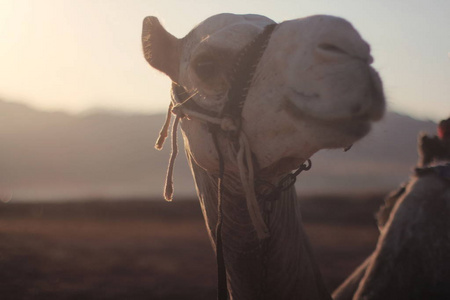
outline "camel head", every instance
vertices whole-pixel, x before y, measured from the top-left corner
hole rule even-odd
[[[272,174],[280,174],[292,170],[320,149],[348,147],[368,133],[372,122],[382,118],[385,106],[381,80],[375,70],[371,67],[372,59],[369,46],[360,36],[350,23],[337,17],[320,15],[283,22],[276,26],[254,72],[241,113],[241,128],[248,138],[251,150],[260,170],[268,170]],[[247,45],[273,21],[263,16],[222,14],[209,18],[193,29],[186,37],[179,39],[167,32],[155,17],[146,17],[143,26],[143,47],[146,60],[155,68],[167,74],[176,85],[182,87],[190,100],[203,110],[220,115],[227,101],[239,55]],[[209,172],[217,172],[217,156],[211,136],[205,123],[189,117],[182,120],[182,124],[186,145],[196,163]],[[220,141],[225,153],[233,151],[222,137]]]

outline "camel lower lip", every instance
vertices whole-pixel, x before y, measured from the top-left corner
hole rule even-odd
[[[304,120],[305,118],[310,119],[314,119],[332,123],[339,122],[368,122],[372,119],[369,114],[356,115],[352,116],[353,115],[338,117],[335,116],[331,117],[327,117],[308,112],[298,106],[297,103],[299,100],[295,99],[294,101],[291,97],[285,97],[282,103],[284,110],[293,117],[300,120]],[[302,99],[304,102],[305,97],[309,99],[305,101],[316,99],[320,99],[319,95],[315,96],[306,96]]]
[[[361,116],[327,120],[326,118],[321,118],[310,114],[306,112],[299,108],[291,98],[286,97],[283,103],[284,109],[287,113],[295,119],[304,122],[319,122],[324,125],[330,128],[330,130],[334,130],[345,133],[347,135],[358,139],[362,137],[367,134],[370,130],[371,124],[371,119],[369,115],[361,115]]]
[[[366,122],[377,121],[382,117],[377,114],[372,115],[370,111],[362,114],[357,111],[353,114],[349,113],[347,116],[343,114],[340,116],[336,114],[332,114],[328,116],[318,114],[313,112],[309,112],[303,108],[297,103],[300,101],[320,101],[321,99],[319,95],[315,94],[308,95],[295,91],[293,92],[296,97],[285,96],[284,100],[282,103],[284,110],[288,112],[291,116],[297,119],[302,120],[306,118],[320,120],[324,122],[358,122]]]

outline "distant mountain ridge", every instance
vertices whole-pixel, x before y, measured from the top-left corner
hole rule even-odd
[[[21,104],[0,101],[0,194],[13,192],[13,199],[22,200],[49,200],[87,198],[152,197],[161,198],[170,149],[168,144],[162,152],[156,151],[153,147],[160,128],[164,121],[164,115],[128,114],[105,112],[75,115],[59,112],[48,112],[37,110]],[[337,150],[322,151],[312,157],[313,169],[307,173],[303,173],[297,185],[300,193],[325,193],[340,192],[344,193],[385,190],[390,189],[406,178],[417,159],[416,144],[418,132],[423,131],[430,133],[435,133],[436,124],[430,121],[421,121],[389,111],[382,122],[375,125],[372,133],[348,152]],[[184,156],[180,155],[177,161],[175,172],[175,197],[189,197],[195,194],[193,181]]]

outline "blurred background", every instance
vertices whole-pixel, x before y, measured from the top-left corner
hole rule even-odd
[[[374,126],[372,133],[346,153],[341,150],[323,151],[312,157],[313,168],[298,179],[297,190],[302,195],[306,225],[330,289],[334,288],[373,248],[377,233],[373,216],[385,193],[406,180],[417,159],[416,145],[419,132],[435,133],[437,121],[450,117],[450,2],[443,0],[428,2],[413,0],[390,1],[316,0],[254,1],[102,0],[0,0],[0,293],[8,299],[95,299],[113,299],[120,296],[129,299],[194,299],[186,296],[187,290],[198,299],[214,298],[214,260],[195,196],[194,184],[184,156],[179,155],[175,170],[175,203],[165,204],[161,197],[170,148],[159,152],[153,148],[169,102],[170,79],[149,67],[143,57],[140,41],[142,21],[145,16],[157,16],[169,32],[181,38],[197,24],[209,16],[222,12],[263,14],[278,22],[315,14],[337,15],[350,21],[371,45],[376,67],[384,81],[389,110],[385,118]]]
[[[416,160],[415,144],[419,130],[435,132],[435,122],[448,117],[450,113],[450,40],[448,30],[450,26],[450,2],[442,0],[427,4],[422,1],[295,1],[216,1],[194,1],[114,0],[108,1],[34,0],[1,0],[0,5],[0,196],[4,201],[66,200],[90,197],[105,198],[131,196],[160,197],[169,152],[160,153],[152,149],[169,102],[170,80],[147,64],[142,55],[140,40],[142,19],[149,15],[157,16],[169,31],[178,37],[184,36],[197,24],[209,16],[222,12],[264,14],[278,22],[314,14],[331,14],[347,18],[371,45],[376,67],[383,78],[390,112],[375,128],[372,134],[347,153],[328,151],[313,158],[314,168],[299,185],[299,190],[308,193],[390,189],[403,180]],[[175,177],[177,197],[190,197],[196,193],[184,157],[180,156]]]

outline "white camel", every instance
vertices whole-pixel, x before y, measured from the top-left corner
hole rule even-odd
[[[381,233],[375,251],[333,294],[334,300],[380,300],[425,299],[429,300],[438,299],[450,299],[450,119],[440,122],[438,129],[438,136],[421,135],[418,149],[420,158],[416,169],[409,182],[387,196],[384,204],[378,213],[378,222]]]
[[[209,18],[193,29],[186,37],[178,39],[166,31],[155,17],[145,17],[142,38],[145,58],[152,66],[168,75],[173,82],[171,111],[175,113],[172,165],[176,152],[176,126],[181,123],[187,156],[191,166],[208,232],[219,262],[219,299],[226,299],[226,289],[231,299],[330,299],[315,261],[303,227],[291,171],[300,167],[299,172],[308,167],[304,164],[318,150],[326,148],[346,148],[367,134],[372,124],[383,116],[385,106],[381,79],[370,65],[372,61],[369,46],[348,21],[339,18],[321,15],[288,21],[278,24],[264,16],[221,14]],[[168,200],[172,198],[170,167],[165,195]],[[161,147],[168,125],[168,121],[156,146]]]

